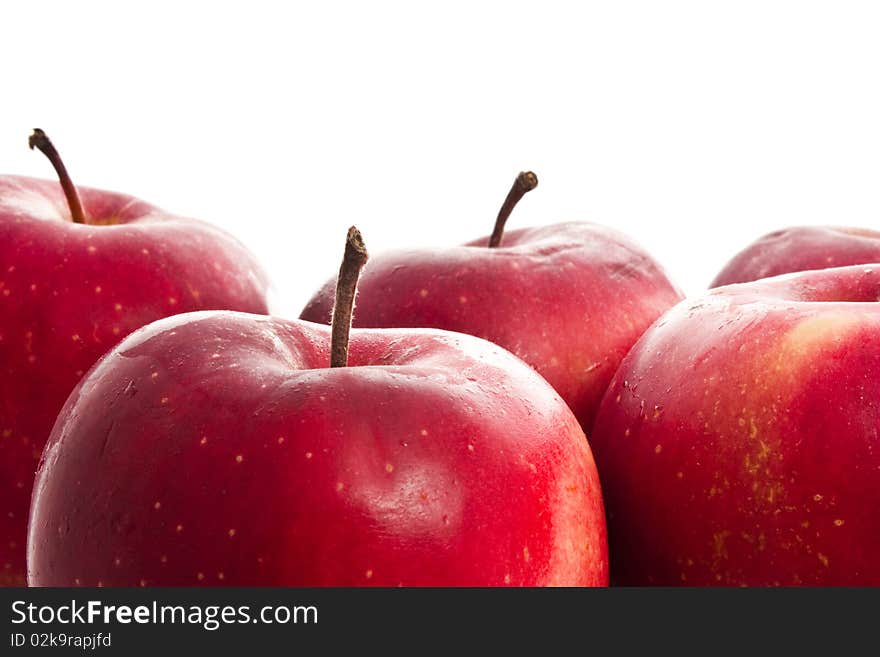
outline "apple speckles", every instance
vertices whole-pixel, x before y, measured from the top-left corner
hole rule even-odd
[[[661,453],[663,448],[662,445],[663,444],[657,444],[654,449],[654,453],[656,454],[660,454]]]
[[[163,396],[162,398],[161,396],[160,403],[162,405],[167,405],[169,401],[169,399],[167,396]]]
[[[8,438],[12,436],[12,430],[10,429],[4,429],[2,433],[2,437],[4,438]]]
[[[237,530],[234,528],[230,528],[227,533],[230,538],[232,538],[236,536]]]
[[[724,530],[719,532],[713,533],[712,540],[713,548],[713,552],[715,560],[728,559],[728,551],[726,543],[731,534],[730,530]]]
[[[842,519],[838,518],[833,521],[834,526],[836,527],[840,527],[844,525],[845,523],[846,522]]]
[[[118,336],[121,332],[120,326],[114,325],[111,330],[113,334],[114,335]]]
[[[365,572],[365,578],[367,579],[371,579],[373,576],[373,570],[371,569],[367,569]]]
[[[201,446],[205,446],[207,444],[208,440],[207,436],[202,436],[199,442],[200,447]]]
[[[95,294],[97,295],[102,293],[102,286],[98,285],[94,287],[94,289]]]
[[[121,566],[122,560],[121,562],[121,558],[117,557],[114,560],[114,566],[118,567]]]
[[[420,297],[424,299],[424,298],[428,297],[429,293],[428,289],[424,288],[420,290],[419,295]]]
[[[205,577],[204,573],[200,572],[198,572],[196,576],[196,578],[199,582],[203,581]]]
[[[510,573],[506,573],[504,576],[503,581],[505,585],[510,585],[511,583],[511,577]]]
[[[680,480],[684,478],[684,474],[683,471],[677,471],[676,474],[676,478]]]
[[[97,252],[97,248],[93,245],[90,244],[87,248],[87,252],[91,255],[93,255]]]
[[[165,564],[167,564],[168,560],[168,559],[167,555],[164,554],[160,556],[160,563]]]
[[[118,302],[117,301],[114,305],[114,310],[117,312],[121,312],[123,308],[122,304]]]
[[[154,502],[153,506],[154,510],[160,510],[162,505],[161,506],[161,501],[158,501],[158,500]]]
[[[74,342],[79,342],[82,340],[81,339],[80,335],[75,333],[71,335],[71,340]]]
[[[306,460],[310,460],[313,458],[313,454],[311,451],[307,451],[304,456]]]
[[[29,288],[31,292],[35,292],[37,288],[37,284],[35,283],[31,283],[29,287]]]
[[[176,297],[172,296],[168,297],[168,303],[171,307],[176,305],[178,301]]]
[[[817,553],[817,557],[824,567],[828,568],[830,563],[830,562],[829,558],[825,555],[821,553]]]
[[[336,492],[341,492],[343,491],[345,487],[344,483],[340,481],[341,482],[337,482],[335,488]]]
[[[427,429],[423,428],[420,431],[420,435],[424,437],[425,437],[429,434],[428,433]]]
[[[139,586],[142,588],[146,587],[147,586],[147,582],[145,579],[141,579],[139,582]]]
[[[277,444],[279,445],[283,445],[285,441],[285,437],[283,436],[279,436],[277,439]]]
[[[178,533],[179,534],[183,532],[184,528],[183,524],[177,524],[175,528],[176,533]]]
[[[145,256],[149,257],[150,255],[150,251],[146,248],[142,248],[141,251],[141,253]]]
[[[385,465],[385,469],[386,473],[391,474],[394,470],[394,466],[390,463],[386,463]]]
[[[818,494],[814,494],[813,498],[814,502],[819,502],[823,500],[823,495],[816,493]]]
[[[529,546],[524,546],[522,552],[522,557],[524,562],[528,563],[530,560],[530,553],[528,547]]]
[[[237,454],[235,457],[235,462],[239,464],[241,464],[242,463],[244,459],[243,454]]]
[[[219,581],[223,581],[225,578],[225,576],[224,572],[221,571],[217,573],[217,578]]]
[[[758,429],[757,424],[753,416],[749,421],[749,438],[752,439],[756,438],[758,433]]]
[[[473,453],[475,450],[475,445],[472,443],[468,443],[467,446],[467,450],[471,453]]]
[[[463,305],[468,303],[468,299],[466,296],[462,295],[460,296],[459,297],[459,303]]]
[[[159,374],[157,371],[153,371],[150,376],[151,380],[155,381],[158,378]]]
[[[37,360],[35,355],[32,354],[27,357],[27,362],[30,364],[32,364],[36,362],[36,360]]]

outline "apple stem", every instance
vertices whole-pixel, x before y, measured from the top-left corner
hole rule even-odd
[[[332,314],[331,327],[331,344],[330,367],[347,367],[349,339],[358,280],[362,269],[368,260],[368,253],[359,230],[353,226],[348,229],[344,254],[337,281],[335,295],[335,302]]]
[[[512,186],[498,214],[492,234],[489,241],[488,248],[494,248],[500,246],[506,222],[515,206],[525,194],[537,187],[538,183],[537,175],[530,171],[519,173]]]
[[[28,141],[30,149],[38,148],[49,160],[57,174],[68,204],[73,222],[79,224],[86,224],[86,215],[80,198],[76,188],[71,179],[59,154],[49,138],[42,129],[34,129]]]

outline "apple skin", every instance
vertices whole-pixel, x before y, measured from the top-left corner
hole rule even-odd
[[[43,458],[34,491],[28,548],[30,585],[394,586],[399,585],[606,585],[608,576],[605,521],[597,472],[582,429],[558,395],[528,367],[496,345],[468,336],[428,330],[352,330],[348,367],[328,368],[330,329],[316,324],[228,312],[186,314],[156,322],[138,331],[103,358],[75,390],[59,416]]]
[[[855,266],[789,275],[720,288],[679,304],[647,331],[624,360],[603,401],[591,440],[604,487],[612,555],[612,583],[635,585],[880,585],[880,338],[880,266]]]
[[[360,327],[430,327],[466,333],[487,339],[511,351],[537,370],[562,396],[589,435],[601,397],[624,355],[648,326],[682,297],[657,263],[639,247],[617,231],[591,223],[573,222],[506,232],[501,247],[487,249],[488,237],[453,248],[394,251],[374,256],[361,274],[354,325]],[[300,318],[329,324],[334,299],[335,277],[309,301]]]
[[[85,225],[71,223],[66,201],[58,182],[6,176],[0,178],[0,585],[23,585],[26,578],[25,554],[26,528],[34,471],[57,414],[78,380],[104,352],[132,331],[156,319],[181,312],[205,309],[229,309],[260,313],[267,313],[266,278],[253,258],[243,246],[222,231],[195,220],[176,217],[129,196],[86,188],[78,189],[91,222]]]
[[[822,226],[799,226],[773,232],[760,238],[732,258],[713,281],[710,287],[746,282],[793,272],[880,262],[880,232],[861,228]]]

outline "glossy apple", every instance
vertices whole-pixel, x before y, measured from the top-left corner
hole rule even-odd
[[[198,309],[228,309],[266,313],[266,280],[255,260],[236,239],[205,223],[176,216],[129,196],[86,188],[74,189],[65,170],[61,178],[72,192],[74,222],[60,183],[13,176],[0,176],[0,584],[24,584],[26,527],[34,470],[55,418],[71,390],[97,358],[133,330],[161,317]]]
[[[712,283],[711,288],[794,272],[852,265],[880,262],[880,232],[862,228],[818,226],[799,226],[777,231],[764,236],[741,251],[725,266]]]
[[[70,397],[55,426],[35,485],[29,540],[29,582],[34,585],[603,585],[608,582],[605,520],[596,470],[584,434],[565,403],[537,374],[498,346],[469,336],[434,330],[353,330],[346,355],[350,312],[337,313],[333,342],[328,326],[231,312],[187,314],[159,321],[132,335],[102,359]]]
[[[623,362],[603,401],[591,440],[604,487],[612,552],[612,581],[623,584],[711,585],[880,585],[880,303],[880,266],[851,267],[805,272],[720,288],[678,305],[647,331]]]
[[[533,173],[521,173],[503,205],[491,238],[482,238],[464,246],[387,252],[373,258],[361,277],[355,323],[358,327],[433,327],[476,335],[506,348],[537,370],[562,395],[588,434],[602,394],[624,355],[645,329],[682,297],[656,262],[639,247],[615,230],[589,223],[565,223],[508,232],[502,236],[505,222],[517,200],[538,184]],[[332,279],[309,301],[300,318],[323,323],[329,322],[335,284]]]

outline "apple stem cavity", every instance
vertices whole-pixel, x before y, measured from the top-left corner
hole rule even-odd
[[[536,188],[538,184],[537,176],[531,171],[519,172],[498,214],[491,237],[488,244],[488,248],[494,248],[500,246],[506,222],[514,208],[523,196],[530,191]]]
[[[68,204],[73,222],[79,224],[86,224],[86,215],[80,198],[76,188],[72,181],[60,156],[50,139],[43,130],[36,128],[29,138],[28,143],[31,150],[37,147],[49,160],[57,174]]]
[[[353,226],[348,229],[344,254],[336,284],[335,299],[331,323],[331,344],[330,367],[347,367],[349,339],[358,280],[362,269],[368,260],[368,253],[359,230]]]

